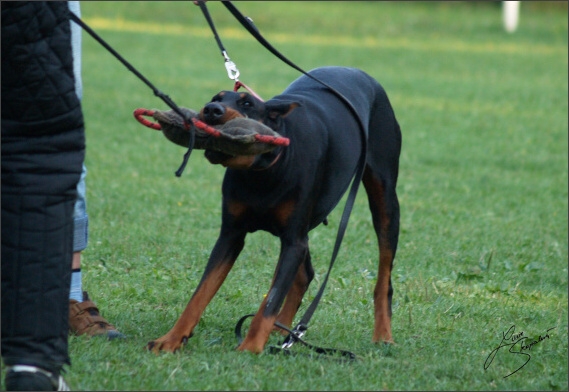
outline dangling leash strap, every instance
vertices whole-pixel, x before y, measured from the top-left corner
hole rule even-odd
[[[289,334],[280,348],[283,350],[287,350],[297,341],[323,352],[329,352],[334,349],[321,349],[309,345],[301,339],[308,327],[308,324],[316,309],[322,297],[326,285],[339,250],[357,194],[362,178],[365,167],[367,150],[367,133],[365,125],[357,111],[349,100],[342,94],[331,86],[308,73],[288,59],[272,46],[260,33],[253,23],[251,19],[246,17],[229,1],[223,1],[222,3],[242,25],[260,43],[273,54],[285,63],[310,78],[326,87],[341,100],[352,113],[358,122],[362,138],[362,148],[359,161],[356,169],[340,223],[333,252],[328,270],[325,278],[317,294],[300,321],[292,331],[281,325],[277,324],[277,327],[285,329]],[[241,327],[246,316],[238,322],[236,329],[236,336],[241,340]],[[204,1],[198,1],[202,10],[207,9]],[[355,358],[354,354],[350,353],[346,356]],[[210,17],[207,22],[213,25]],[[215,38],[220,42],[219,37]]]
[[[177,177],[180,177],[186,166],[194,146],[195,140],[195,134],[191,126],[192,122],[190,118],[178,107],[170,97],[159,90],[145,77],[125,59],[74,13],[69,10],[70,19],[80,26],[120,61],[125,66],[149,87],[153,90],[155,96],[160,98],[173,110],[184,119],[184,125],[190,134],[188,150],[184,155],[182,164],[175,173]]]

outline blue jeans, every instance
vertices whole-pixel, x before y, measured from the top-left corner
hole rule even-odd
[[[83,163],[81,176],[77,186],[77,198],[74,209],[74,229],[73,252],[83,251],[87,246],[88,240],[88,216],[86,210],[86,189],[85,180],[87,169]],[[71,39],[76,93],[79,99],[82,99],[81,57],[81,28],[76,24],[70,21],[71,33]],[[70,10],[80,17],[80,5],[78,1],[71,1],[67,4]]]
[[[73,251],[76,252],[84,250],[87,246],[88,240],[88,215],[86,211],[86,189],[85,180],[87,169],[83,163],[83,165],[80,180],[77,185],[77,197],[74,209],[74,230]]]

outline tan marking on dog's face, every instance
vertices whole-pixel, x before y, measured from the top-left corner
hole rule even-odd
[[[226,113],[221,119],[219,122],[219,125],[222,125],[231,120],[237,118],[244,118],[245,116],[236,110],[235,110],[231,108],[225,107],[226,111]]]
[[[208,123],[208,125],[222,125],[231,120],[237,118],[244,118],[245,116],[233,109],[226,107],[225,108],[225,112],[224,116],[214,123],[207,122],[205,121],[205,117],[203,113],[204,109],[202,108],[199,113],[198,118],[202,121]]]
[[[256,156],[234,156],[220,163],[222,166],[234,169],[241,170],[249,169],[253,164]]]
[[[213,164],[220,164],[225,167],[235,169],[249,169],[253,165],[256,156],[247,155],[241,156],[233,156],[225,154],[218,154],[214,152],[209,152],[206,149],[205,157]]]

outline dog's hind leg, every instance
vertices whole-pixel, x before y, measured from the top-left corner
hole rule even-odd
[[[395,184],[383,178],[368,165],[364,171],[363,182],[368,196],[369,206],[372,214],[372,218],[378,241],[380,254],[379,259],[378,277],[374,292],[375,322],[373,342],[393,343],[391,328],[391,306],[393,290],[391,280],[391,271],[397,247],[399,231],[399,205],[395,189]]]
[[[179,319],[169,332],[160,338],[148,343],[147,348],[154,352],[164,351],[173,352],[179,349],[187,340],[192,334],[193,329],[197,324],[203,312],[222,284],[228,274],[244,245],[245,233],[237,234],[229,230],[222,230],[222,233],[218,239],[212,252],[201,280],[197,288]]]

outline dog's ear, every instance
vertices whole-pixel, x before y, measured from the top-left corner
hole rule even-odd
[[[267,117],[273,120],[277,119],[279,116],[284,118],[297,107],[301,106],[300,102],[271,99],[265,103],[265,110]]]

